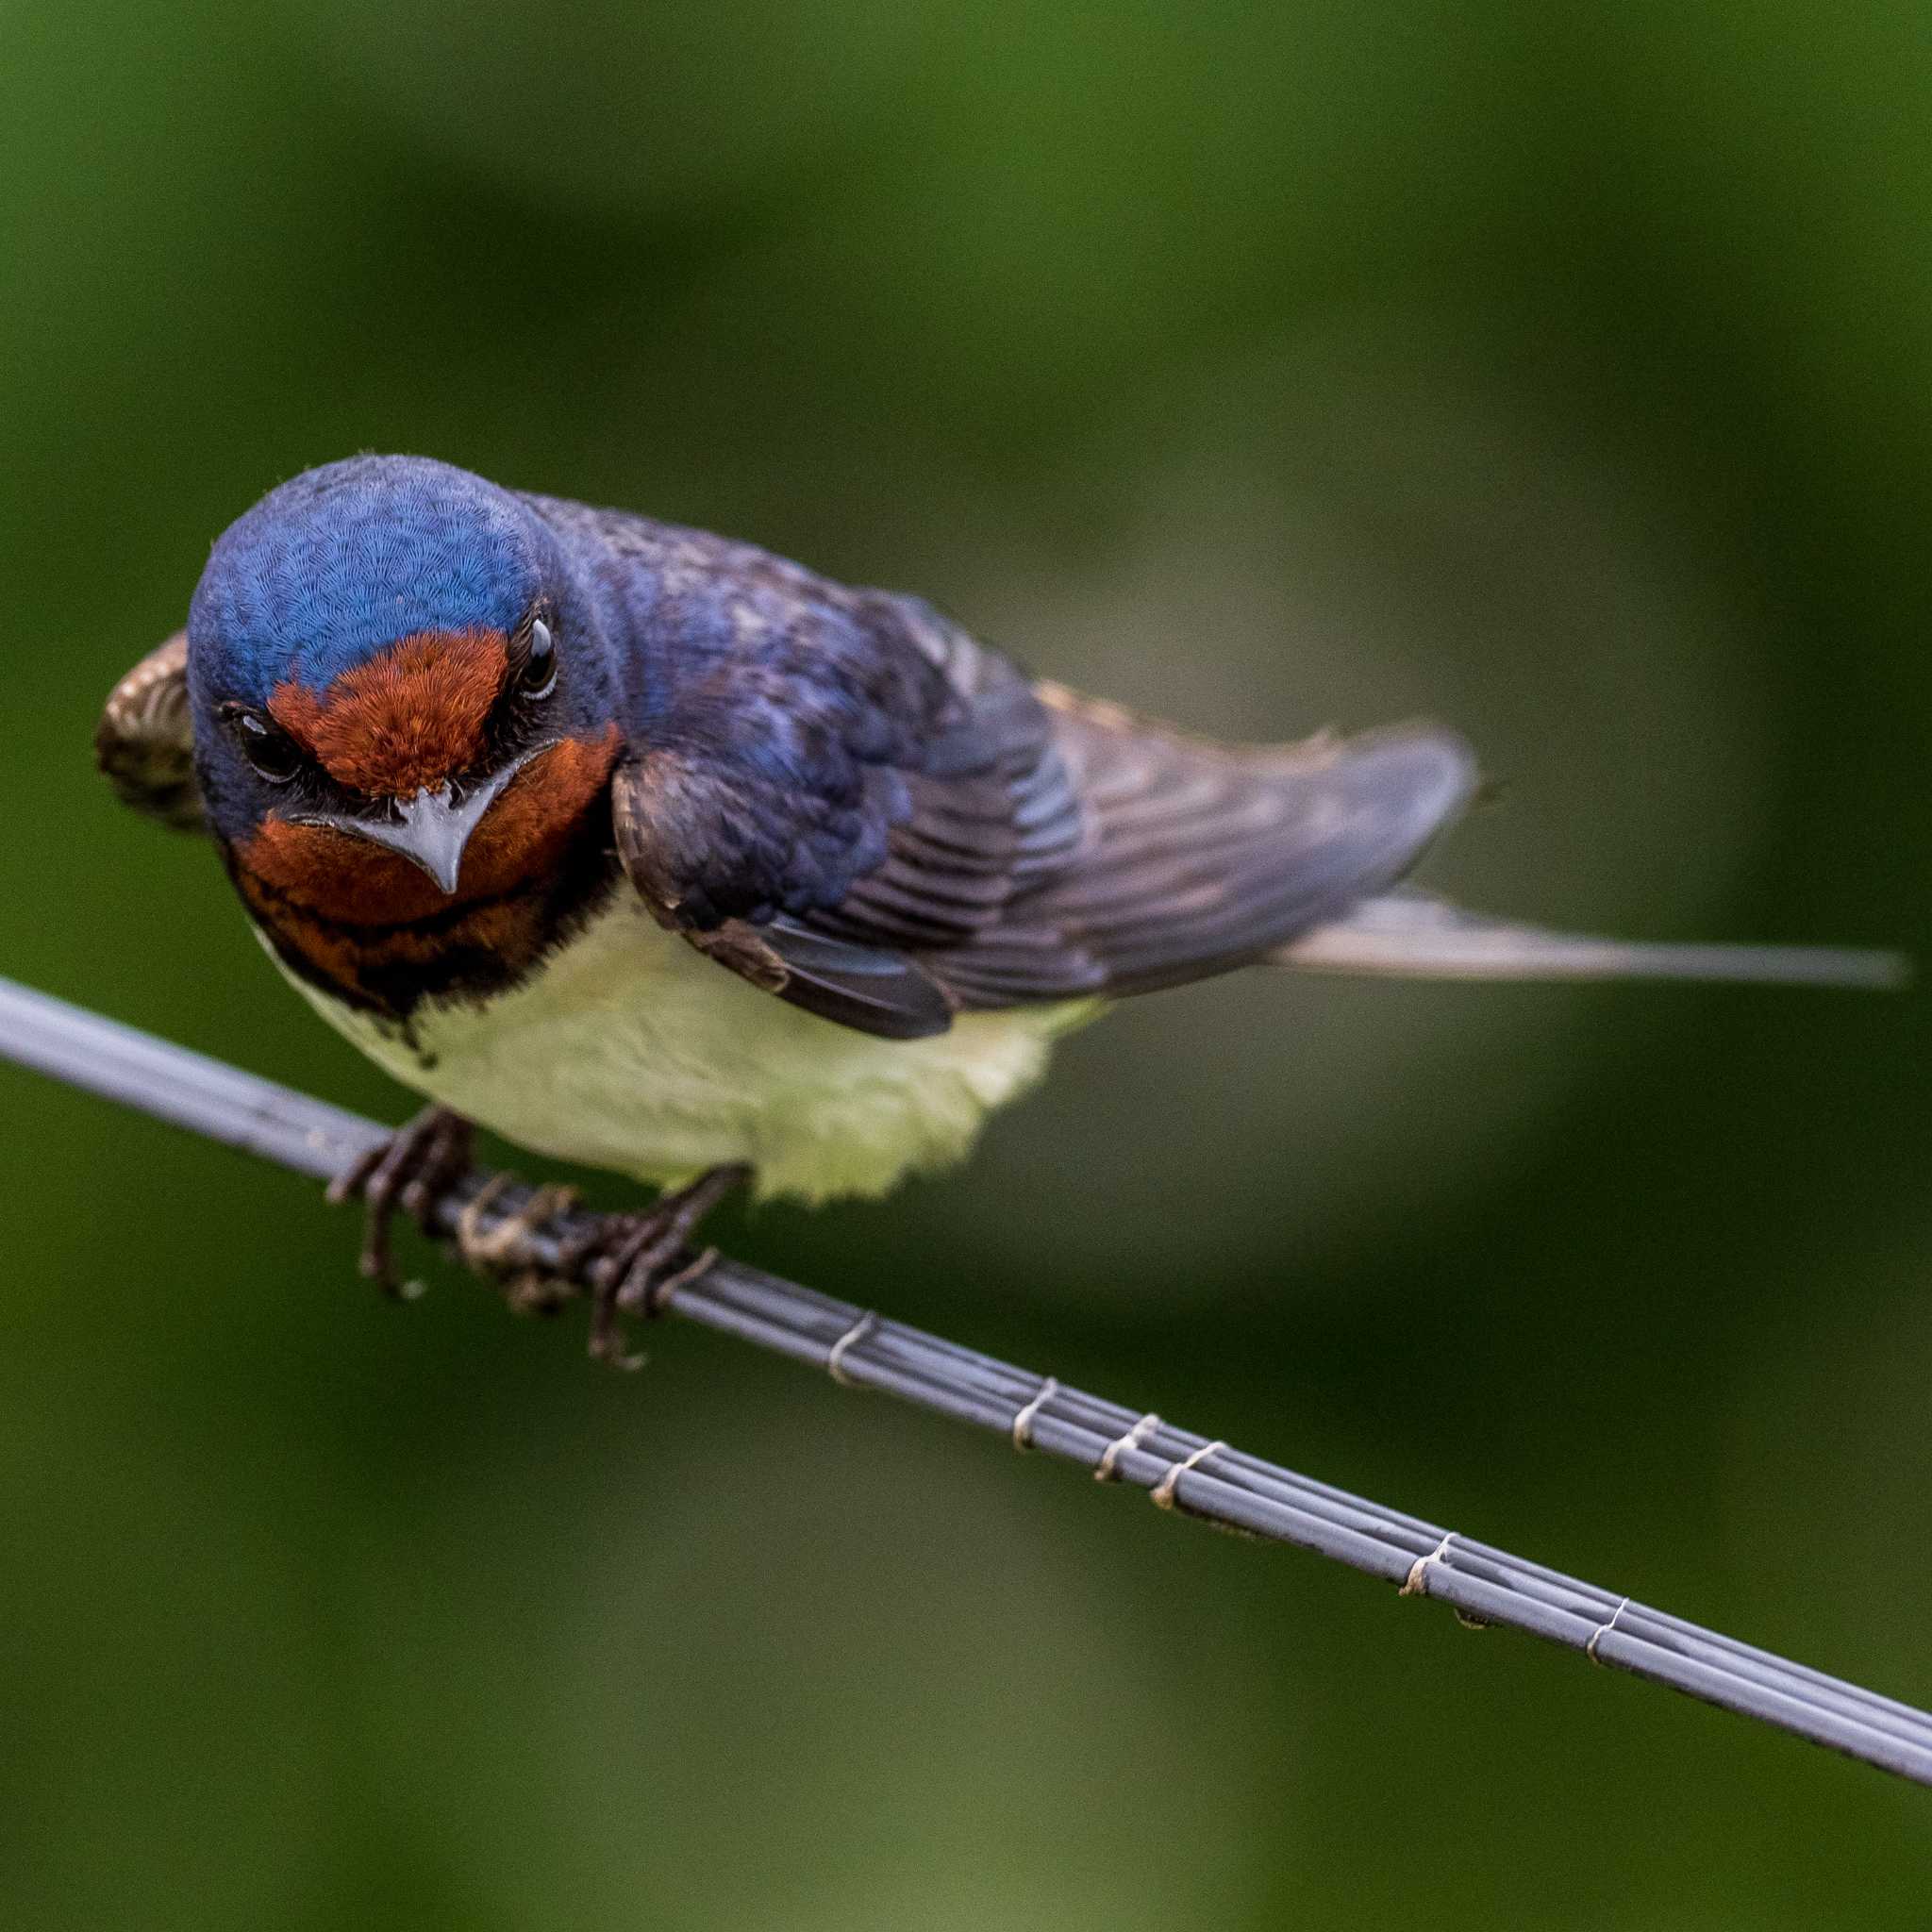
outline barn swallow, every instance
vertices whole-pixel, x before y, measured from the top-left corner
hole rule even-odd
[[[615,1355],[617,1313],[648,1305],[700,1214],[736,1182],[807,1200],[882,1193],[906,1174],[959,1159],[988,1114],[1041,1077],[1054,1039],[1109,1002],[1250,966],[1483,978],[1649,976],[1878,986],[1900,976],[1892,955],[1830,950],[1624,944],[1472,916],[1402,884],[1426,845],[1472,799],[1477,769],[1462,739],[1430,724],[1268,747],[1216,743],[1036,680],[920,599],[839,584],[752,546],[638,516],[506,489],[440,461],[366,456],[315,469],[277,488],[218,539],[180,633],[130,672],[108,703],[97,750],[123,798],[160,820],[211,831],[258,935],[296,989],[375,1060],[436,1105],[347,1183],[370,1211],[363,1267],[388,1278],[387,1222],[397,1206],[419,1214],[461,1161],[472,1120],[543,1155],[621,1171],[667,1191],[646,1214],[606,1218],[616,1288],[598,1305],[592,1345]]]

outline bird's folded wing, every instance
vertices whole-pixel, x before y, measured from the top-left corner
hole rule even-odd
[[[187,639],[179,631],[142,659],[113,688],[94,734],[97,763],[122,802],[172,828],[192,831],[206,830],[203,804],[194,773],[192,720],[187,689]]]
[[[1454,735],[1425,726],[1275,749],[1219,746],[1028,680],[922,605],[870,592],[844,608],[813,612],[806,634],[716,664],[633,744],[615,779],[612,818],[625,869],[658,917],[753,982],[830,1020],[895,1038],[943,1030],[954,1012],[1132,993],[1204,976],[1256,958],[1399,877],[1473,789],[1472,758]]]

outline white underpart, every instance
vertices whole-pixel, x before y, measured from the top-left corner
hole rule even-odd
[[[823,1021],[751,986],[657,925],[635,896],[620,890],[603,912],[523,984],[479,1007],[459,1002],[419,1010],[408,1036],[291,978],[328,1021],[403,1083],[539,1154],[625,1173],[657,1185],[675,1182],[720,1162],[751,1162],[759,1192],[810,1199],[883,1193],[907,1172],[946,1165],[966,1154],[988,1112],[1029,1088],[1044,1071],[1051,1041],[1091,1008],[1067,1006],[961,1016],[946,1035],[912,1041],[880,1040]]]

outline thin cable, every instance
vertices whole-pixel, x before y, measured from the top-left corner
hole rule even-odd
[[[665,1310],[833,1374],[842,1385],[883,1391],[1148,1491],[1159,1507],[1326,1556],[1414,1594],[1448,1604],[1463,1622],[1522,1629],[1586,1655],[1595,1663],[1673,1688],[1918,1782],[1932,1786],[1932,1715],[1823,1674],[1197,1435],[734,1261],[721,1258],[670,1289]],[[387,1137],[376,1124],[0,978],[0,1057],[319,1180],[331,1180]],[[475,1236],[508,1226],[534,1191],[523,1182],[473,1170],[436,1207],[439,1232],[453,1237],[466,1213]],[[582,1213],[571,1211],[510,1242],[512,1266],[554,1270],[561,1244],[589,1224]],[[590,1263],[584,1279],[601,1282],[602,1260]]]

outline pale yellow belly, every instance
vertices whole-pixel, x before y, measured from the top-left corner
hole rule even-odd
[[[667,1184],[720,1162],[749,1161],[760,1194],[813,1199],[883,1193],[908,1172],[947,1165],[966,1154],[988,1112],[1025,1091],[1043,1073],[1052,1039],[1093,1011],[1092,1003],[962,1016],[946,1035],[909,1042],[879,1040],[818,1019],[750,986],[658,926],[634,897],[624,893],[521,988],[493,998],[486,1009],[455,1004],[418,1014],[410,1041],[295,981],[322,1014],[402,1082],[535,1152]]]

